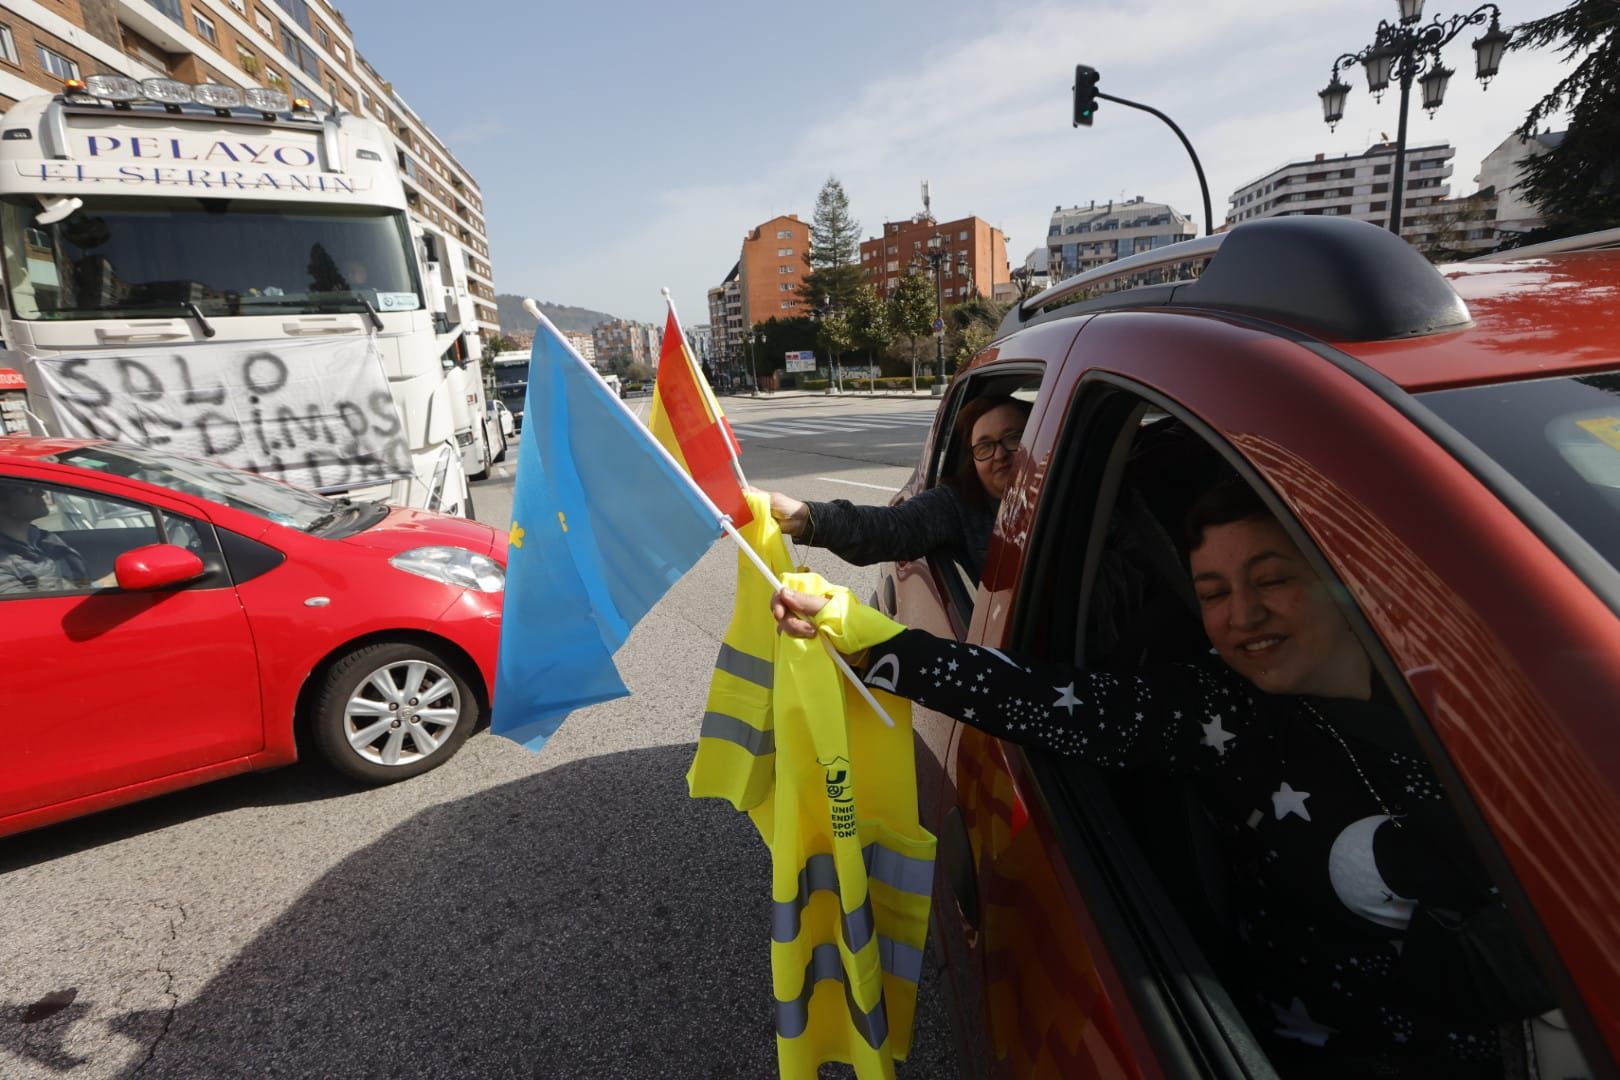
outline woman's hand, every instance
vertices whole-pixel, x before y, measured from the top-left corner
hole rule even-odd
[[[817,633],[815,625],[809,620],[828,603],[828,597],[805,594],[783,588],[773,595],[771,605],[773,615],[777,620],[779,632],[800,638],[814,638]]]
[[[771,512],[785,534],[796,538],[802,535],[808,523],[809,510],[805,503],[778,492],[769,492]]]

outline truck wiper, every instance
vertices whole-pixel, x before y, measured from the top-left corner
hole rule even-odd
[[[216,334],[216,329],[211,325],[195,302],[187,300],[181,302],[180,306],[193,318],[198,322],[205,338],[213,338]]]
[[[377,331],[381,331],[384,327],[378,310],[364,294],[355,293],[349,296],[341,297],[331,296],[294,298],[266,297],[243,298],[243,305],[285,307],[308,307],[313,309],[342,310],[344,304],[358,304],[362,306],[366,316]]]

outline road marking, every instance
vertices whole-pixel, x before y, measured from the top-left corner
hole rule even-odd
[[[882,491],[893,492],[899,489],[891,485],[879,485],[826,477],[816,477],[817,480],[833,483],[862,487]]]

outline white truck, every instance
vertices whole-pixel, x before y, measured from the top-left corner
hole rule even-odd
[[[421,236],[410,222],[391,137],[383,126],[365,116],[317,112],[278,91],[102,75],[15,104],[0,120],[0,230],[6,296],[0,327],[8,352],[0,363],[24,374],[31,422],[48,434],[91,434],[197,452],[333,492],[470,515],[470,494],[456,438],[458,365],[451,354],[465,332],[427,280]]]
[[[455,238],[424,228],[422,246],[430,289],[438,291],[429,301],[437,308],[442,308],[448,328],[454,336],[442,359],[451,388],[452,408],[455,418],[455,436],[466,476],[473,480],[486,480],[493,463],[504,456],[505,443],[498,425],[492,425],[487,409],[482,340],[477,329],[477,315],[467,277],[467,250]]]

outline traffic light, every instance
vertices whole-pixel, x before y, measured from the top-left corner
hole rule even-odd
[[[1096,91],[1099,75],[1097,69],[1084,65],[1077,65],[1075,71],[1074,96],[1074,126],[1091,126],[1097,107]]]

